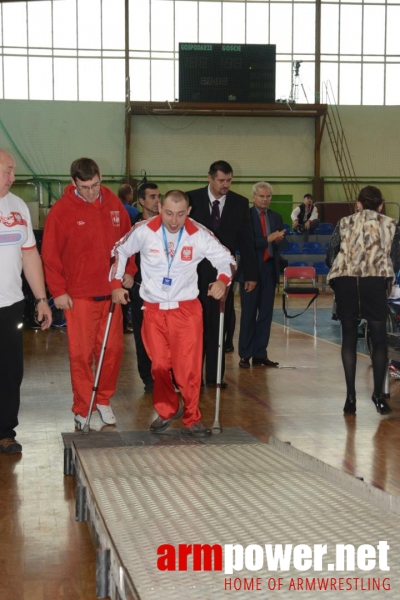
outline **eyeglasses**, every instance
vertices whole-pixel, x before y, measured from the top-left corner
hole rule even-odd
[[[101,183],[100,181],[90,186],[83,186],[76,184],[77,189],[82,192],[86,192],[95,191],[100,188]]]

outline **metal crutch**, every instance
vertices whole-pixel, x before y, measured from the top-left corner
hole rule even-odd
[[[215,415],[215,419],[212,428],[212,434],[218,434],[222,433],[222,428],[219,421],[220,402],[221,386],[222,361],[222,357],[224,338],[224,327],[225,305],[225,301],[226,297],[225,295],[220,301],[219,335],[218,340],[217,374],[216,375],[216,396]]]
[[[226,299],[230,289],[227,288],[223,297],[220,301],[220,314],[219,325],[218,348],[217,364],[216,387],[216,395],[215,416],[212,431],[213,434],[218,434],[222,433],[222,428],[219,421],[220,402],[222,371],[222,354],[224,350],[224,328],[225,306]],[[236,272],[236,266],[230,264],[231,272],[232,286]]]
[[[88,415],[86,419],[86,422],[82,430],[83,434],[89,434],[90,430],[90,421],[95,398],[98,390],[98,385],[100,377],[103,362],[112,319],[115,307],[115,303],[111,300],[110,303],[109,312],[104,335],[103,340],[101,351],[98,364],[96,371],[94,383],[92,390],[92,394],[89,409]]]

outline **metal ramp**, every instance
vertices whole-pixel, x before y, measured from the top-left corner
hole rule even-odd
[[[247,600],[252,590],[261,598],[292,598],[294,590],[300,592],[301,598],[319,600],[322,596],[354,598],[399,598],[400,565],[400,498],[391,496],[294,449],[289,445],[272,439],[268,446],[239,430],[227,430],[223,436],[213,436],[205,443],[184,443],[180,435],[149,436],[148,432],[122,432],[118,434],[103,434],[109,447],[100,447],[96,436],[63,435],[65,443],[71,443],[72,459],[77,475],[77,520],[86,520],[93,531],[98,551],[97,578],[97,597],[110,597],[114,599],[173,600],[210,600],[233,597]],[[179,545],[205,544],[222,546],[224,557],[222,570],[193,570],[192,554],[188,557],[187,570],[171,570],[157,569],[158,549],[163,543],[178,551]],[[260,569],[254,570],[256,557],[268,544],[274,549],[279,545],[307,545],[313,553],[314,544],[327,545],[327,552],[322,558],[322,570],[296,570],[291,560],[288,570],[275,570],[264,560]],[[355,570],[335,571],[335,544],[352,544],[356,550],[365,543],[376,549],[380,541],[388,542],[387,562],[391,570],[384,570],[384,558],[370,570],[363,570],[363,549]],[[227,574],[226,544],[241,544],[245,559],[245,566]],[[328,591],[319,591],[325,581]],[[246,550],[252,544],[259,548]],[[158,445],[149,445],[155,438]]]

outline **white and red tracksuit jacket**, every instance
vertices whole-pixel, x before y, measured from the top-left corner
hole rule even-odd
[[[209,230],[188,217],[185,222],[183,233],[169,273],[172,283],[171,287],[163,285],[163,279],[168,273],[168,266],[163,237],[161,215],[139,223],[132,228],[128,234],[117,243],[114,249],[115,262],[110,271],[111,286],[115,289],[121,287],[121,280],[124,273],[127,259],[136,253],[140,251],[142,280],[140,294],[143,299],[150,303],[158,303],[160,309],[165,310],[177,308],[179,302],[196,299],[199,293],[198,286],[197,266],[204,258],[208,259],[217,270],[219,279],[229,284],[232,277],[231,265],[235,266],[235,261],[226,247],[221,244]]]

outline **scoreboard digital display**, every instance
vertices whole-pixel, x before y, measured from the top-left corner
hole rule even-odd
[[[240,44],[205,44],[179,43],[179,102],[231,102],[254,103],[271,103],[275,102],[276,45]]]

